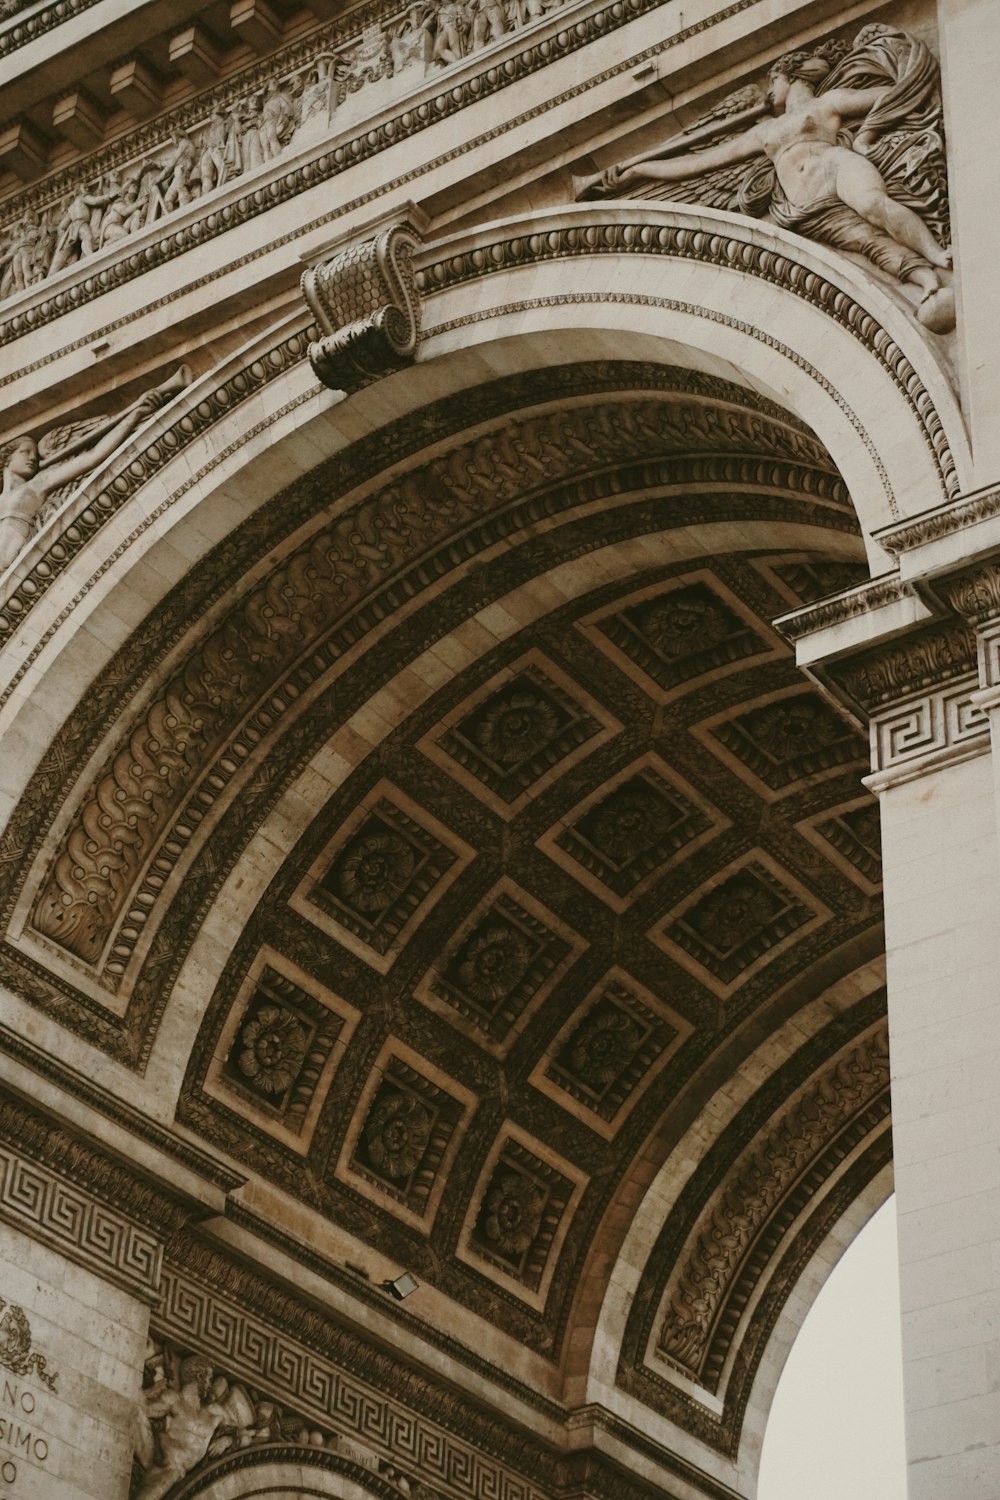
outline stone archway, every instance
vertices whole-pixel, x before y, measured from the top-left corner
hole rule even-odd
[[[593,209],[427,248],[422,260],[428,331],[418,363],[343,402],[316,395],[300,361],[261,383],[257,412],[226,412],[127,496],[116,517],[130,544],[114,552],[97,525],[23,618],[62,720],[43,763],[28,766],[9,835],[21,858],[4,891],[8,974],[42,1038],[70,1027],[92,1053],[98,1081],[250,1177],[226,1209],[242,1255],[327,1281],[357,1249],[413,1268],[425,1284],[426,1319],[402,1324],[412,1365],[434,1344],[460,1379],[509,1388],[556,1447],[564,1421],[594,1421],[595,1447],[646,1421],[662,1464],[749,1486],[761,1413],[742,1431],[755,1380],[772,1378],[768,1339],[798,1279],[854,1204],[872,1206],[885,1185],[887,1107],[876,835],[862,788],[865,745],[797,673],[772,617],[866,576],[874,530],[954,489],[963,451],[935,369],[890,304],[862,308],[816,254],[795,265],[721,216],[639,213],[636,251],[602,239]],[[812,360],[737,316],[741,290],[768,274],[777,315],[800,312]],[[741,1212],[746,1227],[707,1312],[689,1269]],[[872,407],[847,410],[836,382],[862,349]],[[165,1333],[191,1340],[179,1294],[159,1313]],[[101,664],[81,701],[74,676],[95,639]],[[887,450],[878,426],[904,414],[911,440]],[[11,740],[39,709],[13,697],[7,710]],[[158,428],[156,442],[199,410],[204,388]],[[77,526],[98,501],[91,492],[62,523]],[[656,295],[623,286],[657,269]],[[248,363],[267,369],[267,339]]]

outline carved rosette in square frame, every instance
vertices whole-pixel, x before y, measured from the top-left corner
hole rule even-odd
[[[449,1169],[460,1142],[462,1129],[477,1104],[476,1095],[392,1037],[375,1063],[347,1133],[336,1170],[338,1179],[425,1233],[429,1233],[448,1178]]]
[[[474,857],[474,852],[445,826],[389,782],[379,782],[329,840],[289,899],[290,907],[381,972],[388,972],[431,903],[437,900]]]
[[[418,742],[421,751],[503,818],[510,819],[572,766],[620,733],[623,726],[589,693],[540,652],[534,649],[489,679]]]
[[[531,1084],[607,1139],[613,1138],[635,1105],[693,1032],[692,1024],[617,966],[608,972],[590,992],[555,1035],[528,1079]]]
[[[692,726],[690,733],[712,754],[768,801],[776,801],[806,783],[812,785],[857,765],[860,775],[869,768],[868,743],[817,691],[801,683],[740,706],[737,712],[728,710]]]
[[[542,1310],[566,1232],[585,1185],[585,1178],[578,1170],[547,1147],[508,1123],[498,1136],[481,1173],[461,1232],[457,1254],[459,1258],[537,1309]]]
[[[731,825],[728,819],[652,751],[634,761],[573,808],[538,840],[536,846],[615,911],[623,911],[664,873]]]
[[[832,917],[829,908],[772,858],[759,849],[731,863],[692,894],[683,905],[670,912],[647,933],[652,941],[723,1000],[779,955]]]
[[[787,645],[713,573],[705,570],[694,571],[647,587],[578,622],[577,628],[655,701],[665,702],[688,690],[699,678],[711,675],[713,680],[744,668],[747,663],[758,664],[787,655]]]
[[[224,1019],[202,1087],[206,1095],[303,1156],[308,1154],[318,1115],[359,1017],[358,1011],[276,950],[265,946],[259,949]]]
[[[451,938],[414,990],[416,997],[498,1056],[504,1056],[528,1022],[587,946],[584,939],[515,883],[505,878],[493,887]]]

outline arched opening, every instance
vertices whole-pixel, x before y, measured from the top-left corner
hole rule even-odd
[[[16,647],[45,675],[54,735],[44,760],[25,765],[10,834],[24,857],[2,877],[8,977],[38,1037],[53,1048],[61,1027],[93,1049],[95,1078],[247,1179],[223,1213],[242,1255],[308,1273],[311,1297],[345,1301],[345,1261],[412,1270],[422,1286],[421,1310],[399,1315],[366,1291],[371,1336],[412,1368],[434,1347],[450,1379],[482,1390],[500,1384],[557,1447],[566,1422],[647,1432],[656,1460],[750,1489],[783,1337],[820,1281],[844,1225],[862,1221],[887,1192],[888,1098],[875,805],[861,786],[867,747],[799,671],[773,620],[797,605],[863,580],[875,553],[872,533],[949,493],[962,462],[961,436],[933,364],[917,349],[906,354],[816,253],[782,270],[777,231],[770,261],[772,312],[801,318],[800,350],[741,316],[740,293],[765,264],[727,216],[637,211],[636,250],[603,242],[595,209],[426,250],[422,264],[427,334],[416,364],[347,400],[317,395],[300,362],[264,383],[254,426],[244,410],[216,420],[120,507],[130,546],[115,556],[98,527],[64,569],[80,605],[61,617],[54,593],[34,604]],[[862,418],[837,388],[860,357],[872,392]],[[4,711],[12,740],[41,712],[13,696]],[[887,446],[878,429],[904,415],[915,441]]]

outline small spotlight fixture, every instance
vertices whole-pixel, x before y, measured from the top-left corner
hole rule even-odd
[[[409,1271],[404,1271],[394,1279],[387,1279],[380,1284],[382,1288],[398,1301],[402,1301],[418,1288],[419,1284]]]

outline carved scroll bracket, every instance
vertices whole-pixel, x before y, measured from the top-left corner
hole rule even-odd
[[[419,336],[421,305],[412,264],[413,252],[422,246],[421,231],[428,222],[416,205],[408,205],[405,218],[397,213],[368,226],[303,273],[302,288],[307,304],[318,321],[323,337],[309,346],[309,359],[318,378],[328,388],[350,394],[373,381],[404,367],[413,360]]]

